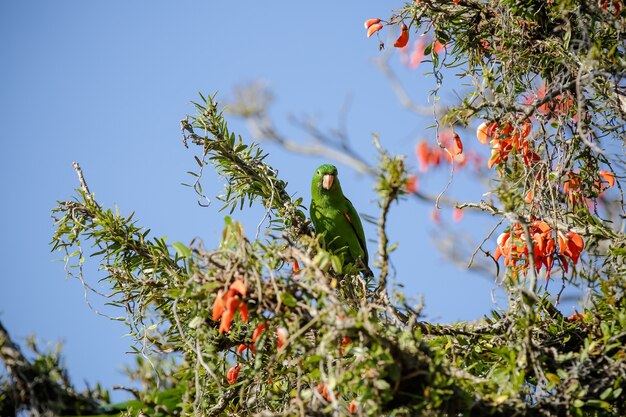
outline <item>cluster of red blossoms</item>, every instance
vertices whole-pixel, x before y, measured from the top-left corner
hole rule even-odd
[[[617,17],[620,13],[623,7],[622,1],[620,0],[599,0],[598,2],[599,6],[603,8],[604,10],[608,11],[611,5],[613,6],[612,14]]]
[[[439,135],[439,142],[443,148],[438,145],[431,146],[426,140],[421,140],[417,145],[415,150],[417,158],[419,162],[421,171],[426,172],[429,168],[439,166],[444,161],[452,162],[452,159],[458,167],[462,167],[466,165],[469,160],[478,157],[472,154],[469,157],[463,153],[463,144],[458,134],[452,130],[446,130]]]
[[[331,393],[334,397],[334,394],[327,384],[320,382],[317,386],[317,391],[326,401],[331,402]],[[352,400],[349,404],[348,409],[349,413],[354,415],[357,411],[358,403],[356,400]]]
[[[529,166],[541,159],[539,155],[532,151],[528,140],[526,139],[530,133],[531,129],[531,121],[525,120],[520,127],[514,127],[510,122],[502,126],[495,122],[483,122],[477,129],[477,138],[483,144],[489,142],[491,146],[491,155],[487,166],[491,168],[496,165],[507,161],[511,152],[521,154],[523,158],[525,165]]]
[[[571,93],[564,93],[557,95],[552,99],[544,103],[537,108],[539,113],[546,116],[554,117],[567,116],[574,105],[574,99]],[[548,91],[547,87],[545,83],[540,85],[535,94],[528,94],[524,100],[524,104],[531,105],[536,101],[543,100]],[[576,120],[578,116],[574,115],[573,119]]]
[[[558,253],[552,228],[546,223],[540,220],[535,220],[528,226],[532,242],[533,251],[532,255],[537,273],[544,267],[546,271],[546,281],[550,275],[556,256],[560,261],[563,269],[567,274],[569,267],[568,258],[575,265],[578,261],[581,253],[584,248],[584,241],[579,235],[572,231],[565,233],[557,230],[556,235],[558,242]],[[515,223],[508,232],[502,233],[497,240],[497,247],[493,256],[497,262],[503,256],[505,266],[511,267],[513,271],[526,271],[529,266],[529,252],[523,227],[519,223]]]
[[[320,382],[317,386],[318,393],[327,401],[330,402],[332,398],[331,395],[334,396],[334,394],[327,384]],[[348,410],[350,414],[354,414],[357,412],[357,408],[358,404],[356,400],[353,400],[349,403]]]
[[[239,279],[235,279],[225,294],[221,289],[216,296],[212,310],[212,317],[214,321],[220,320],[219,333],[221,334],[230,332],[232,321],[238,311],[244,324],[248,322],[249,315],[247,303],[245,299],[247,291],[245,283]],[[242,355],[245,350],[249,350],[252,354],[256,354],[257,346],[257,342],[269,326],[266,322],[261,322],[255,328],[252,335],[251,343],[243,343],[238,346],[236,350],[238,355]],[[286,345],[289,334],[287,328],[281,327],[276,329],[276,347],[278,351],[282,350]],[[236,364],[229,369],[227,373],[227,380],[229,384],[233,384],[237,381],[242,365]]]
[[[246,288],[244,282],[237,278],[231,285],[228,291],[224,295],[222,290],[219,291],[215,299],[213,306],[212,317],[214,321],[220,320],[219,332],[220,334],[229,332],[232,321],[237,311],[239,311],[243,322],[247,324],[248,318],[248,307],[246,301],[244,300],[246,296]]]
[[[563,186],[563,192],[567,195],[569,202],[573,205],[577,203],[583,204],[588,203],[582,186],[583,184],[583,179],[581,174],[571,172],[567,174],[567,180],[564,181]],[[605,170],[600,170],[598,174],[601,180],[596,180],[594,183],[596,190],[599,191],[600,195],[610,188],[614,186],[615,182],[615,177],[613,173]]]
[[[383,28],[383,24],[381,19],[377,18],[372,18],[364,21],[364,26],[367,30],[367,36],[368,38]],[[404,48],[407,44],[409,40],[409,29],[406,24],[402,23],[401,26],[401,33],[393,45],[398,48]]]
[[[263,333],[268,329],[269,325],[265,322],[260,322],[255,328],[252,335],[251,343],[243,343],[238,346],[236,350],[237,354],[241,356],[245,350],[249,350],[254,356],[257,351],[257,343]],[[282,350],[286,344],[289,334],[287,329],[283,327],[279,327],[276,331],[277,338],[276,345],[278,351]],[[237,380],[241,369],[241,364],[236,364],[229,369],[227,373],[227,380],[230,385],[234,384]]]

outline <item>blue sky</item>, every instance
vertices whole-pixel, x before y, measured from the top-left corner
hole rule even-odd
[[[434,132],[425,128],[433,122],[403,110],[386,79],[370,61],[378,55],[378,41],[366,38],[362,22],[372,16],[386,17],[402,3],[367,1],[319,1],[296,6],[294,2],[112,1],[4,1],[0,3],[0,167],[3,195],[0,216],[4,236],[0,245],[5,260],[0,285],[0,319],[18,342],[33,334],[43,342],[62,341],[72,380],[81,388],[84,380],[109,387],[126,382],[119,369],[131,360],[125,326],[94,314],[86,305],[79,282],[65,279],[60,253],[51,253],[49,244],[54,228],[50,215],[56,201],[70,198],[78,184],[71,162],[79,161],[95,197],[105,206],[117,206],[122,213],[136,212],[135,218],[156,236],[168,236],[168,243],[201,237],[207,247],[216,247],[223,222],[218,203],[200,209],[191,190],[180,185],[190,179],[185,172],[195,168],[192,151],[183,148],[178,121],[194,109],[190,104],[199,91],[229,100],[236,85],[262,79],[277,96],[271,113],[281,131],[298,140],[307,136],[288,122],[290,116],[313,116],[324,128],[333,128],[346,97],[352,97],[346,125],[354,146],[375,162],[371,133],[379,132],[384,147],[407,156],[407,162],[415,169],[414,145],[422,136],[434,143]],[[431,206],[410,199],[393,208],[389,239],[401,242],[393,260],[398,280],[412,298],[424,297],[426,319],[441,321],[478,319],[492,308],[493,280],[456,268],[444,260],[430,238],[440,230],[430,222]],[[289,182],[289,191],[309,199],[310,176],[323,159],[286,153],[273,145],[263,145],[270,154],[268,159]],[[359,211],[377,216],[372,180],[339,165],[343,188]],[[414,99],[424,105],[434,81],[419,71],[398,70]],[[477,202],[485,190],[459,175],[448,196]],[[469,229],[479,236],[487,233],[490,219],[469,215],[460,224],[449,226],[459,228],[459,246],[465,245],[460,230]],[[232,214],[252,231],[263,214],[257,209]],[[436,194],[441,190],[447,173],[421,180],[421,186]],[[204,184],[209,193],[218,193],[223,185],[216,175],[208,175]],[[242,122],[233,118],[230,128],[251,140]],[[90,283],[101,278],[95,259],[90,259]],[[100,299],[92,302],[114,316],[124,312],[107,310]],[[373,240],[375,229],[366,224],[366,233]]]

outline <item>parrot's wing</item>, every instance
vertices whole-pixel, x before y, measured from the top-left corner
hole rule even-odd
[[[367,248],[365,240],[365,236],[362,224],[359,216],[349,199],[344,197],[346,204],[346,210],[344,213],[349,223],[353,229],[358,240],[359,244],[363,251],[364,255],[363,263],[368,266],[368,255]]]

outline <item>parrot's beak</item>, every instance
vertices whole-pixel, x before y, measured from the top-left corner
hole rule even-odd
[[[334,176],[330,174],[326,174],[328,175],[324,175],[322,181],[322,187],[326,190],[330,190],[333,184],[334,180]]]

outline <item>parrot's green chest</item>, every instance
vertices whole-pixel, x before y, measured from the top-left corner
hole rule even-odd
[[[362,258],[364,253],[353,226],[350,222],[350,218],[346,211],[334,207],[324,206],[319,206],[314,203],[311,206],[311,218],[315,228],[316,232],[320,237],[321,242],[329,249],[335,252],[342,252],[346,260],[352,262],[358,258]]]

